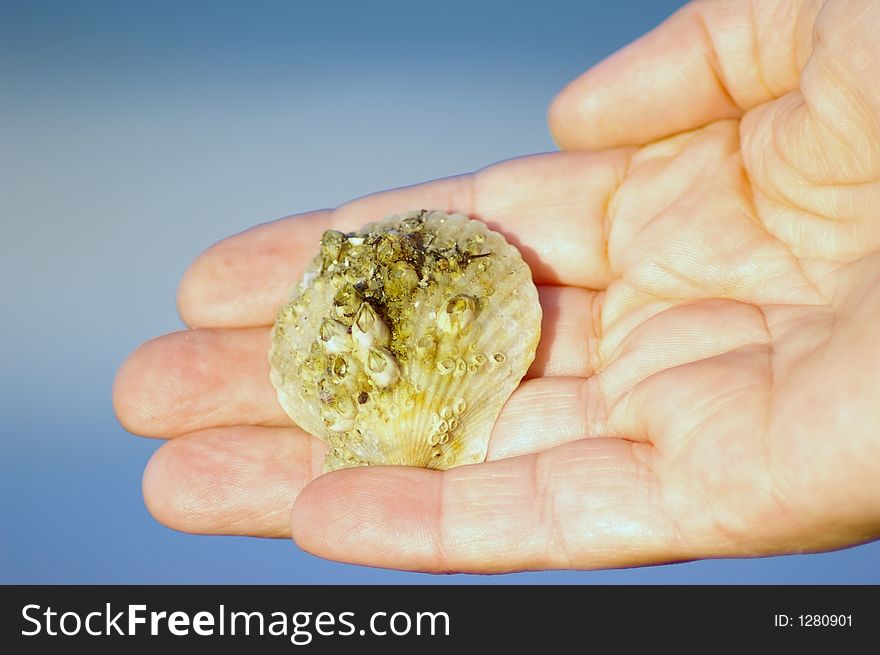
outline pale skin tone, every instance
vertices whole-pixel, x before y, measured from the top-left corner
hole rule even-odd
[[[562,151],[499,163],[473,174],[368,196],[338,208],[266,223],[215,245],[195,260],[179,287],[179,310],[190,329],[144,343],[125,363],[116,380],[114,403],[122,424],[134,433],[167,439],[146,468],[143,485],[147,507],[160,522],[193,533],[292,537],[305,551],[340,561],[422,571],[504,572],[530,569],[619,567],[723,556],[753,556],[836,549],[880,537],[880,38],[880,4],[873,0],[801,2],[737,1],[690,4],[652,32],[573,81],[551,104],[550,128]],[[401,467],[362,467],[321,476],[324,444],[293,426],[278,404],[268,374],[269,329],[292,281],[300,275],[325,229],[352,230],[385,214],[423,207],[462,212],[484,220],[519,246],[532,269],[544,310],[543,334],[535,362],[494,426],[487,462],[443,472]]]

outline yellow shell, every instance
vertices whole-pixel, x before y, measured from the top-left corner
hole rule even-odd
[[[324,466],[328,471],[350,466],[389,464],[443,469],[485,460],[490,434],[501,408],[532,363],[540,336],[541,309],[529,269],[516,248],[481,222],[459,214],[420,210],[390,217],[349,234],[327,231],[322,238],[320,250],[280,311],[272,333],[271,379],[283,408],[300,427],[332,445]]]

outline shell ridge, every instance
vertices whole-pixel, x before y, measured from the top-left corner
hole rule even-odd
[[[399,464],[441,469],[484,460],[493,426],[504,405],[532,363],[540,336],[541,308],[531,274],[519,251],[497,232],[464,215],[421,210],[387,218],[349,234],[327,231],[322,239],[321,250],[292,289],[289,301],[280,309],[272,334],[270,378],[281,405],[297,425],[331,445],[325,469],[374,464]]]

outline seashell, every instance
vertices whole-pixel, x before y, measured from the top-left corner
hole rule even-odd
[[[460,214],[421,210],[393,216],[349,234],[330,230],[322,237],[320,251],[293,290],[289,302],[280,309],[272,334],[271,379],[283,408],[301,428],[332,445],[324,464],[326,470],[365,465],[406,465],[440,469],[484,461],[496,416],[533,361],[540,336],[541,310],[530,270],[515,247],[482,223]]]

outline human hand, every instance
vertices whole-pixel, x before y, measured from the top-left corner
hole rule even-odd
[[[769,1],[690,4],[654,31],[587,73],[562,93],[551,108],[551,129],[565,152],[514,159],[469,175],[370,196],[341,207],[261,225],[213,246],[193,263],[179,290],[179,311],[192,330],[166,335],[144,345],[122,365],[113,398],[120,421],[133,433],[171,438],[155,453],[144,475],[145,502],[160,522],[188,532],[292,537],[312,554],[350,562],[415,570],[493,572],[529,569],[628,566],[708,557],[777,554],[843,547],[880,536],[880,249],[880,7],[870,0],[800,2]],[[537,359],[496,423],[486,463],[441,472],[401,467],[359,468],[321,475],[324,444],[293,427],[277,402],[268,374],[269,329],[291,283],[302,272],[324,229],[352,230],[385,214],[423,207],[459,211],[482,219],[521,248],[538,285],[545,316]]]

